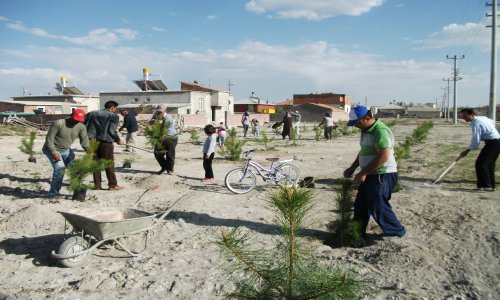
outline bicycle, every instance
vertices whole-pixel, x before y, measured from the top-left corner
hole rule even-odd
[[[289,164],[293,159],[284,160],[280,161],[279,158],[266,158],[266,160],[271,162],[271,167],[267,169],[251,159],[250,154],[256,150],[254,149],[243,152],[244,158],[246,161],[245,166],[231,170],[227,174],[225,178],[225,185],[232,193],[241,194],[249,192],[256,187],[256,175],[261,176],[264,181],[273,181],[277,184],[290,185],[296,185],[299,179],[300,171],[295,165]]]

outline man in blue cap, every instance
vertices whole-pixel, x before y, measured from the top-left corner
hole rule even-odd
[[[391,199],[392,191],[397,181],[397,164],[394,155],[394,137],[390,129],[379,120],[373,118],[371,113],[366,107],[358,106],[349,112],[349,119],[348,126],[354,126],[362,130],[360,143],[361,147],[357,157],[350,167],[344,171],[344,177],[348,178],[352,176],[359,165],[361,169],[354,177],[354,182],[359,185],[357,195],[354,204],[354,220],[361,222],[362,235],[366,237],[366,229],[371,215],[381,228],[385,236],[397,236],[402,237],[405,233],[405,229],[401,224],[393,211],[389,201]]]

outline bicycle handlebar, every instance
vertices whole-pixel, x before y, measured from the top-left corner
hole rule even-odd
[[[253,149],[243,152],[243,155],[245,159],[248,159],[249,158],[249,154],[255,151],[256,151],[256,149]]]

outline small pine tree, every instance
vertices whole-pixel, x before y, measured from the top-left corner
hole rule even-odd
[[[95,172],[99,172],[113,165],[113,161],[100,159],[98,160],[95,159],[95,154],[99,146],[99,141],[92,139],[89,142],[89,146],[85,154],[80,158],[73,160],[72,162],[66,170],[68,174],[70,182],[70,189],[74,191],[73,199],[78,200],[84,200],[86,190],[92,188],[92,185],[85,184],[84,179],[89,175]]]
[[[235,280],[236,290],[229,294],[229,298],[249,299],[357,299],[364,289],[364,285],[354,279],[351,273],[339,269],[333,270],[320,265],[306,249],[303,242],[298,238],[298,234],[306,215],[312,207],[313,194],[310,189],[281,186],[279,191],[271,195],[270,205],[273,209],[281,229],[281,235],[275,248],[270,250],[263,251],[256,249],[250,249],[247,245],[255,245],[248,234],[241,234],[237,228],[230,231],[221,230],[217,243],[225,256],[235,258],[231,274]]]
[[[164,127],[162,122],[157,122],[152,124],[145,128],[144,133],[145,138],[146,136],[146,142],[147,144],[152,146],[155,150],[164,150],[163,147],[162,142],[166,132],[165,127]]]
[[[340,131],[339,131],[335,129],[332,131],[332,138],[335,139],[339,138],[341,135]]]
[[[22,139],[21,141],[22,145],[19,148],[22,152],[29,155],[28,161],[36,163],[36,159],[34,156],[35,153],[33,149],[34,147],[34,141],[36,137],[36,131],[30,131],[28,136]]]
[[[243,145],[247,142],[243,140],[238,140],[236,136],[237,135],[236,130],[235,128],[231,128],[230,132],[229,130],[229,135],[226,139],[224,144],[226,148],[227,152],[227,156],[226,156],[229,160],[234,161],[239,159],[243,150]]]
[[[266,151],[272,150],[275,148],[270,145],[270,143],[272,143],[274,139],[274,136],[273,138],[269,138],[266,132],[264,131],[263,130],[260,134],[260,138],[256,141],[260,144],[264,145]]]
[[[192,128],[190,131],[190,142],[194,144],[198,144],[199,142],[200,135],[199,134],[199,130],[196,128]]]
[[[318,126],[314,126],[315,138],[316,141],[320,141],[323,134],[323,130],[322,128]]]
[[[337,209],[338,219],[330,223],[329,227],[333,234],[333,241],[340,246],[348,246],[357,247],[364,246],[365,242],[361,233],[361,225],[359,222],[352,220],[352,212],[354,191],[352,187],[352,181],[348,179],[342,179],[340,186],[337,189],[337,193],[335,200]]]
[[[297,140],[299,137],[299,135],[297,133],[297,129],[296,127],[292,127],[291,131],[292,135],[292,146],[297,146],[298,144],[297,145]]]

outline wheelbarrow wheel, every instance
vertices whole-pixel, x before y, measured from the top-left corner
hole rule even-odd
[[[80,252],[88,249],[88,242],[80,236],[72,236],[64,241],[59,247],[58,254],[67,255]],[[83,263],[89,256],[88,252],[81,255],[72,258],[64,259],[59,260],[61,265],[67,267],[74,267],[79,265]]]

